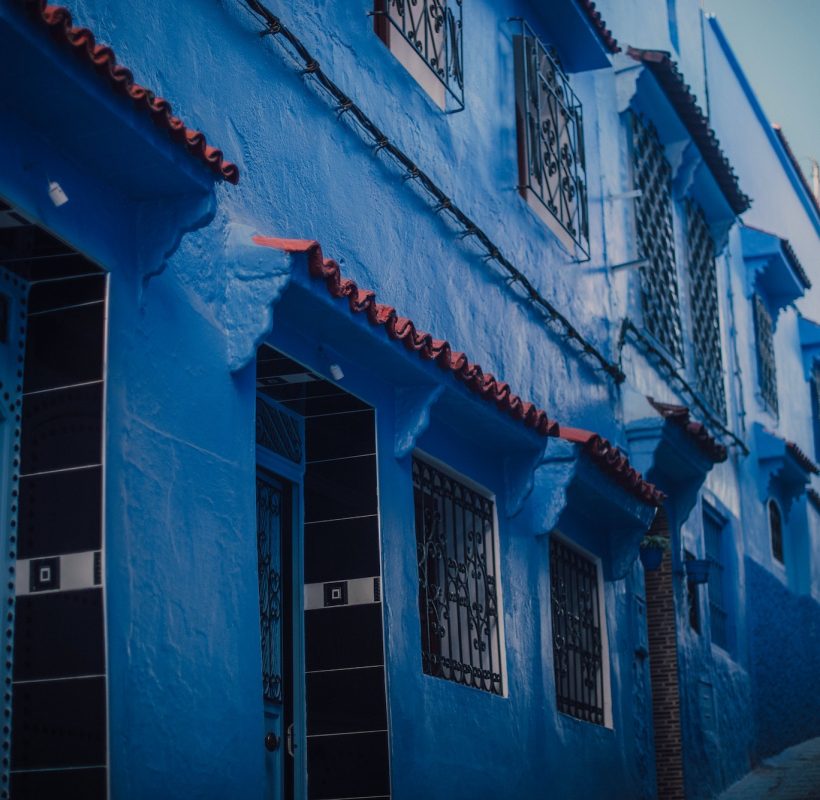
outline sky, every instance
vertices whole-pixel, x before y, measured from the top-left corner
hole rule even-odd
[[[701,0],[704,10],[716,15],[725,34],[770,122],[780,124],[804,172],[809,176],[811,169],[808,158],[820,159],[820,0]]]

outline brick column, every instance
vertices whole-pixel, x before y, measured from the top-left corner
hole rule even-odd
[[[645,575],[649,655],[658,796],[663,800],[684,800],[683,760],[682,755],[680,697],[677,655],[676,620],[671,554],[667,549],[660,568],[655,571],[647,571]],[[661,508],[649,533],[669,536],[668,521]]]

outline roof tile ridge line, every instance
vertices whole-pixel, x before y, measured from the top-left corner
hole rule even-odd
[[[525,401],[512,392],[508,384],[483,371],[479,364],[471,363],[465,353],[453,350],[447,340],[436,339],[429,333],[419,330],[410,318],[399,316],[392,306],[376,302],[376,294],[371,290],[361,289],[353,280],[344,278],[336,261],[324,258],[320,245],[316,240],[288,239],[275,237],[253,236],[252,241],[259,245],[282,250],[291,254],[303,254],[307,256],[309,274],[314,278],[322,278],[329,293],[336,298],[347,297],[351,311],[355,313],[366,313],[371,324],[385,327],[390,338],[402,341],[408,350],[415,351],[425,360],[434,361],[442,370],[449,371],[485,400],[495,402],[499,409],[543,436],[556,437],[560,435],[560,426],[532,402]]]
[[[36,21],[40,22],[56,37],[76,51],[83,51],[87,60],[98,72],[109,80],[113,89],[128,95],[135,104],[142,105],[151,115],[153,121],[161,127],[165,127],[172,139],[181,141],[191,153],[222,178],[235,185],[239,180],[239,169],[237,165],[225,159],[220,149],[208,144],[205,135],[200,131],[188,128],[180,118],[174,116],[170,103],[134,81],[132,72],[127,67],[117,64],[116,55],[112,46],[97,43],[93,32],[89,28],[74,26],[71,13],[65,6],[49,5],[46,0],[23,0],[24,5]]]
[[[751,224],[746,223],[741,219],[741,227],[762,233],[772,237],[778,239],[785,254],[787,259],[797,274],[799,280],[804,284],[804,288],[808,290],[812,288],[812,284],[810,279],[798,257],[789,239],[771,231]]]
[[[790,145],[781,125],[778,123],[770,123],[790,162],[795,170],[800,181],[808,195],[819,216],[820,214],[820,200],[815,196],[801,167]]]
[[[608,51],[614,55],[621,51],[622,49],[616,38],[609,28],[603,17],[602,13],[596,8],[596,3],[591,0],[577,0],[579,4],[593,26],[600,39]]]
[[[499,263],[509,275],[509,284],[521,284],[524,292],[520,299],[536,307],[547,322],[556,323],[562,330],[559,335],[568,343],[577,343],[579,349],[572,352],[577,356],[592,356],[603,371],[619,385],[626,377],[618,363],[608,359],[594,343],[583,336],[571,322],[530,283],[529,279],[512,264],[483,230],[461,211],[427,175],[375,125],[373,121],[331,80],[298,37],[258,0],[242,0],[252,12],[263,19],[266,28],[263,33],[285,38],[305,65],[302,75],[313,75],[321,87],[339,104],[336,110],[338,119],[347,114],[352,114],[358,123],[357,130],[370,137],[375,145],[374,152],[385,151],[406,171],[403,182],[413,179],[423,187],[429,198],[436,199],[435,212],[447,212],[463,230],[456,237],[463,240],[474,236],[486,253],[483,261]]]
[[[698,447],[704,451],[717,463],[722,463],[728,459],[728,449],[723,443],[719,442],[704,423],[692,418],[691,411],[687,406],[662,402],[647,395],[647,400],[662,418],[682,429],[693,439]]]
[[[561,426],[560,438],[580,446],[594,459],[606,465],[614,480],[620,483],[641,499],[657,506],[661,506],[666,498],[666,494],[644,478],[642,474],[631,464],[625,451],[598,433],[580,428]]]
[[[627,55],[636,61],[649,64],[651,71],[655,65],[668,65],[673,77],[680,85],[680,89],[696,113],[696,119],[685,119],[670,97],[669,100],[682,123],[692,137],[696,139],[695,129],[699,131],[699,135],[705,138],[707,147],[713,148],[711,153],[704,152],[697,140],[695,143],[713,175],[721,191],[726,195],[720,179],[712,168],[711,159],[717,159],[725,170],[733,192],[736,196],[734,200],[726,198],[736,216],[751,207],[751,199],[740,187],[739,179],[710,124],[709,119],[701,107],[676,62],[669,51],[643,48],[637,48],[627,45]],[[667,94],[665,87],[661,86],[662,91]]]

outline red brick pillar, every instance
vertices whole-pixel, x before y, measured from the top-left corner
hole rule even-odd
[[[660,569],[645,573],[649,657],[658,795],[661,800],[685,800],[682,755],[680,697],[677,652],[676,618],[674,598],[671,552],[666,550]],[[654,535],[670,535],[666,514],[661,508],[650,531]]]

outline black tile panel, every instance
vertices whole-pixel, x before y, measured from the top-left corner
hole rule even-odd
[[[102,674],[105,670],[102,589],[93,588],[82,590],[18,596],[16,603],[13,676],[15,681],[39,680],[51,678]]]
[[[102,384],[89,385],[28,396],[23,400],[22,452],[22,473],[31,473],[101,463],[101,446]]]
[[[59,798],[59,800],[105,800],[107,779],[106,769],[102,768],[93,769],[53,770],[39,772],[11,773],[11,797],[15,800],[47,800]]]
[[[371,516],[310,524],[304,527],[305,551],[304,578],[306,583],[324,583],[329,581],[346,580],[380,575],[379,533],[378,516]]]
[[[309,735],[382,730],[387,730],[384,669],[380,667],[366,669],[338,670],[308,673],[306,679],[307,730]]]
[[[380,603],[333,607],[305,611],[305,622],[306,667],[307,671],[378,665],[383,664],[382,607]]]
[[[104,303],[73,307],[29,316],[26,343],[24,392],[30,392],[102,379],[103,353]]]
[[[105,763],[106,753],[105,686],[104,677],[14,685],[12,701],[14,728],[11,762],[12,769],[54,768],[101,765]]]
[[[28,313],[34,313],[104,299],[106,280],[104,274],[99,273],[84,277],[72,278],[35,284],[31,287],[28,298]]]
[[[376,455],[357,457],[308,465],[305,475],[305,521],[308,522],[374,514],[377,510],[376,473]]]
[[[101,510],[102,468],[96,467],[82,470],[24,477],[20,479],[20,500],[18,522],[19,535],[18,558],[33,558],[47,555],[98,550],[101,546]]]
[[[329,459],[333,459],[373,453],[375,449],[374,412],[370,409],[364,411],[311,417],[305,420],[305,428],[307,445],[306,452],[306,462]]]
[[[390,791],[388,760],[388,741],[386,733],[371,733],[309,738],[307,748],[308,800],[321,800],[325,798],[368,797],[387,795]]]

